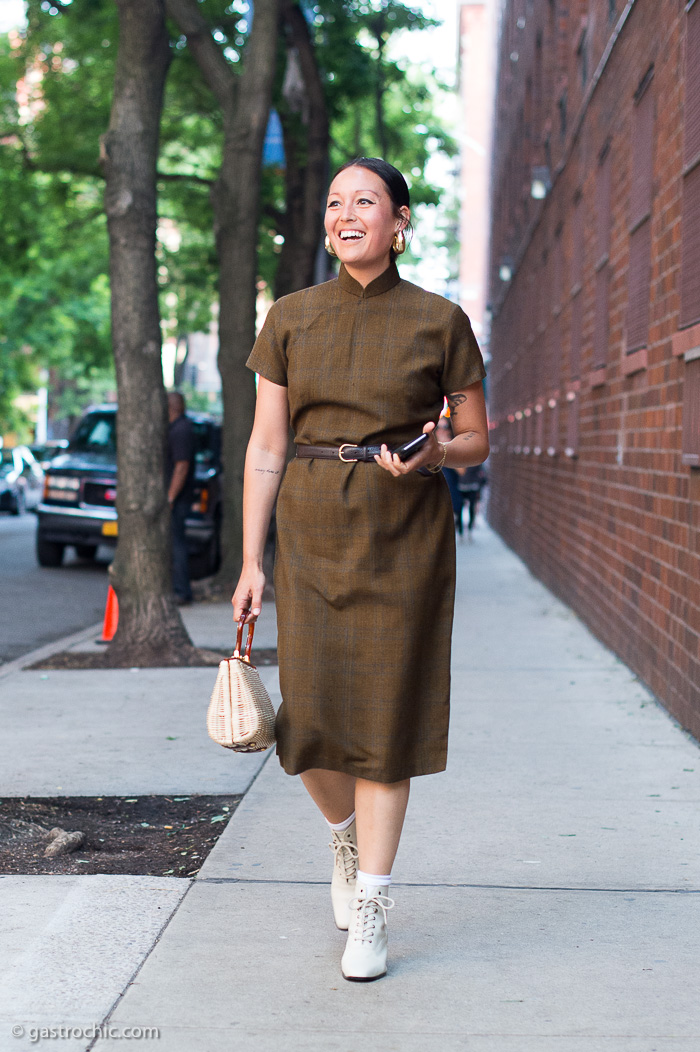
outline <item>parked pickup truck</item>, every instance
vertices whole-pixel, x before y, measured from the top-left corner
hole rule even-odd
[[[80,558],[93,559],[100,544],[116,546],[118,534],[116,505],[117,483],[116,452],[116,406],[104,405],[90,410],[79,423],[66,451],[53,459],[45,475],[43,497],[36,509],[37,516],[36,553],[40,566],[56,567],[61,565],[66,546],[72,545]],[[193,502],[185,524],[193,578],[212,574],[218,567],[220,552],[221,501],[220,425],[204,415],[188,412],[195,434],[195,485]]]

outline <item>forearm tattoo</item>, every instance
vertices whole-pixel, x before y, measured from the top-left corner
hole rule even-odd
[[[446,396],[451,416],[457,416],[458,407],[467,402],[467,395],[461,392],[457,392]]]
[[[269,469],[256,468],[253,470],[257,473],[266,474],[278,475],[281,473],[277,470]]]

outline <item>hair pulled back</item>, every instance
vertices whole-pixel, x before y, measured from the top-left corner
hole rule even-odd
[[[396,168],[381,158],[358,157],[339,167],[333,176],[333,180],[342,172],[350,168],[357,167],[367,169],[380,177],[386,186],[397,217],[401,214],[399,209],[404,206],[410,208],[410,198],[409,189],[403,174]],[[409,240],[413,230],[412,223],[409,221],[404,229],[404,233]],[[396,259],[396,254],[392,247],[390,254],[392,262]]]

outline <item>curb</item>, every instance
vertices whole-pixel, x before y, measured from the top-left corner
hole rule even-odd
[[[7,663],[0,666],[0,680],[16,672],[23,670],[25,666],[47,658],[58,652],[88,640],[102,629],[101,621],[89,627],[45,645]]]

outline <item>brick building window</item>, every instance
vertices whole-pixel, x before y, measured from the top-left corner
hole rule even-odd
[[[553,397],[548,400],[547,407],[547,413],[548,417],[547,426],[547,452],[549,456],[554,456],[558,453],[559,447],[559,399]]]
[[[583,316],[583,292],[580,285],[572,300],[571,311],[571,332],[570,355],[570,379],[576,379],[580,378]]]
[[[561,360],[562,350],[561,327],[561,314],[558,307],[551,321],[549,337],[549,374],[547,378],[547,388],[550,390],[558,390],[561,380]]]
[[[579,399],[576,392],[570,391],[566,395],[567,415],[567,433],[565,451],[566,456],[570,458],[574,458],[578,456],[579,448]]]
[[[553,308],[560,308],[562,301],[563,275],[564,260],[563,253],[563,230],[560,226],[555,234],[555,238],[553,260],[553,283],[552,287],[553,303]]]
[[[681,233],[680,326],[687,326],[700,321],[700,4],[696,0],[687,13],[686,53],[685,70],[685,113]]]
[[[534,446],[533,453],[538,456],[542,454],[544,443],[544,422],[545,418],[544,407],[542,403],[537,403],[534,408],[535,418],[535,429]]]
[[[584,28],[577,50],[577,59],[578,61],[581,86],[585,88],[588,78],[588,34]]]
[[[530,454],[533,446],[533,426],[534,422],[532,408],[528,406],[523,412],[524,421],[523,422],[523,454]]]
[[[648,341],[651,273],[651,226],[654,116],[654,96],[651,84],[654,70],[650,70],[644,78],[636,94],[633,127],[633,145],[631,174],[627,322],[627,354],[632,353],[646,346]]]
[[[550,391],[557,390],[560,384],[562,347],[561,342],[561,324],[560,320],[563,288],[563,271],[564,265],[562,231],[562,226],[556,231],[549,261],[549,270],[547,285],[547,292],[549,299],[549,307],[548,330],[546,338],[547,358],[547,371],[543,391]]]
[[[578,193],[574,202],[572,221],[572,246],[571,269],[571,280],[572,292],[575,292],[576,288],[581,285],[583,276],[584,250],[584,211],[582,194]]]
[[[547,249],[542,253],[541,262],[540,277],[537,292],[537,327],[540,334],[545,330],[548,318],[549,298],[548,280],[549,276],[549,263]]]
[[[607,365],[609,333],[609,305],[610,271],[609,259],[612,216],[611,207],[612,161],[609,146],[601,156],[596,177],[596,257],[595,304],[593,350],[593,366],[598,369]]]
[[[572,218],[571,292],[572,297],[571,307],[570,357],[569,370],[570,378],[574,379],[580,377],[583,314],[583,294],[582,287],[584,256],[584,217],[583,196],[579,193],[575,199]]]
[[[519,409],[515,414],[515,437],[514,452],[518,454],[522,453],[524,434],[524,413]]]
[[[597,369],[604,368],[607,363],[609,336],[609,310],[610,268],[607,262],[596,272],[595,289],[595,325],[593,350],[594,354],[593,366]]]
[[[628,282],[627,349],[628,354],[645,347],[647,343],[649,323],[649,291],[651,271],[651,238],[650,222],[647,218],[630,236]]]
[[[685,363],[685,370],[683,395],[682,464],[693,467],[700,467],[700,357]]]

